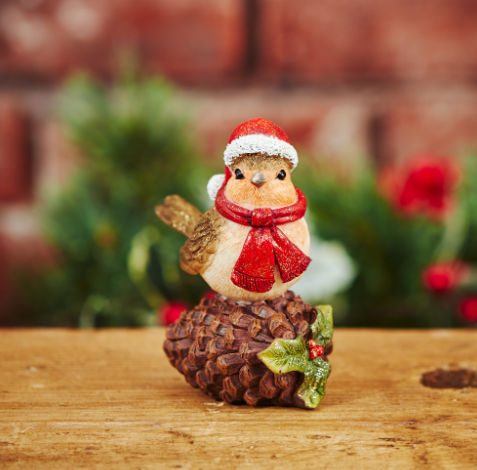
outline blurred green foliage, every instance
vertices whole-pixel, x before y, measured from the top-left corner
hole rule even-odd
[[[16,309],[14,325],[90,327],[154,325],[157,321],[157,309],[164,301],[181,300],[193,305],[208,288],[200,276],[190,276],[179,269],[179,251],[185,239],[159,221],[154,214],[154,207],[170,194],[179,194],[204,212],[207,204],[205,186],[213,172],[199,154],[191,136],[185,110],[179,107],[172,87],[162,80],[127,77],[107,88],[84,76],[68,82],[59,101],[59,114],[72,140],[83,154],[83,164],[66,189],[51,199],[43,214],[45,233],[58,252],[58,265],[37,275],[23,273],[19,278],[24,295]],[[452,215],[440,223],[423,215],[403,216],[377,190],[377,171],[371,168],[346,180],[302,158],[293,178],[308,198],[308,216],[322,239],[338,241],[344,246],[356,265],[357,275],[351,286],[335,300],[337,326],[448,327],[462,325],[456,313],[458,303],[462,296],[476,291],[475,284],[469,283],[458,292],[438,295],[425,290],[421,278],[423,270],[432,263],[444,259],[458,259],[477,264],[477,169],[476,161],[468,158],[464,179],[455,197],[458,202]]]
[[[457,206],[447,219],[439,222],[423,215],[405,215],[396,210],[381,194],[376,183],[379,173],[370,167],[360,174],[344,180],[328,169],[317,170],[302,160],[294,176],[307,196],[310,219],[317,228],[320,237],[331,240],[340,240],[356,264],[358,273],[354,282],[337,302],[345,312],[338,312],[338,326],[408,327],[445,327],[464,326],[457,314],[458,304],[464,292],[471,293],[476,291],[473,283],[469,283],[458,291],[441,295],[429,291],[423,286],[422,277],[423,271],[434,262],[459,259],[471,264],[477,261],[477,167],[475,159],[470,158],[465,161],[464,179],[455,195]]]
[[[125,78],[108,89],[83,76],[68,82],[59,101],[59,112],[72,140],[78,147],[84,158],[83,165],[65,190],[48,203],[43,216],[45,233],[59,254],[59,267],[34,277],[23,274],[21,279],[22,289],[27,293],[15,321],[20,324],[68,326],[136,326],[156,323],[156,308],[165,300],[180,299],[194,303],[208,287],[199,276],[190,276],[179,269],[179,250],[186,239],[158,221],[153,208],[169,194],[179,194],[204,211],[204,189],[211,170],[197,163],[198,155],[184,116],[173,97],[174,89],[162,80]]]

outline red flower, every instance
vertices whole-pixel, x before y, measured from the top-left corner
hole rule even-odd
[[[434,292],[447,292],[453,289],[465,279],[469,273],[469,267],[464,263],[457,261],[444,263],[436,263],[426,268],[422,275],[422,280],[425,287]]]
[[[189,309],[188,305],[180,301],[173,301],[166,303],[160,308],[159,313],[159,317],[161,324],[166,325],[170,325],[179,319],[181,313],[184,311]]]
[[[465,320],[471,322],[477,322],[477,296],[467,298],[462,301],[459,307],[459,312],[461,317]]]
[[[460,170],[449,161],[441,158],[425,155],[414,157],[401,171],[394,169],[389,169],[380,176],[381,187],[397,209],[406,214],[424,213],[435,219],[441,219],[447,215],[454,205],[454,191],[460,177]]]

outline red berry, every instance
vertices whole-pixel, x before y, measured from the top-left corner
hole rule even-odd
[[[311,359],[315,359],[319,357],[319,354],[317,349],[316,348],[309,350],[309,355]]]
[[[324,350],[323,346],[319,345],[315,348],[315,350],[319,356],[322,356],[324,354]]]
[[[307,342],[308,348],[312,349],[317,347],[317,344],[315,340],[313,339],[311,339]]]

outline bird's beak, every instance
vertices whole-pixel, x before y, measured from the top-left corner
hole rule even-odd
[[[251,179],[251,181],[255,186],[260,187],[267,181],[265,174],[257,170]]]

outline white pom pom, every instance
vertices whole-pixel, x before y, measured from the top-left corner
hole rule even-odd
[[[211,200],[215,201],[218,190],[220,189],[223,183],[225,178],[225,174],[216,174],[209,179],[207,186],[207,191]]]

